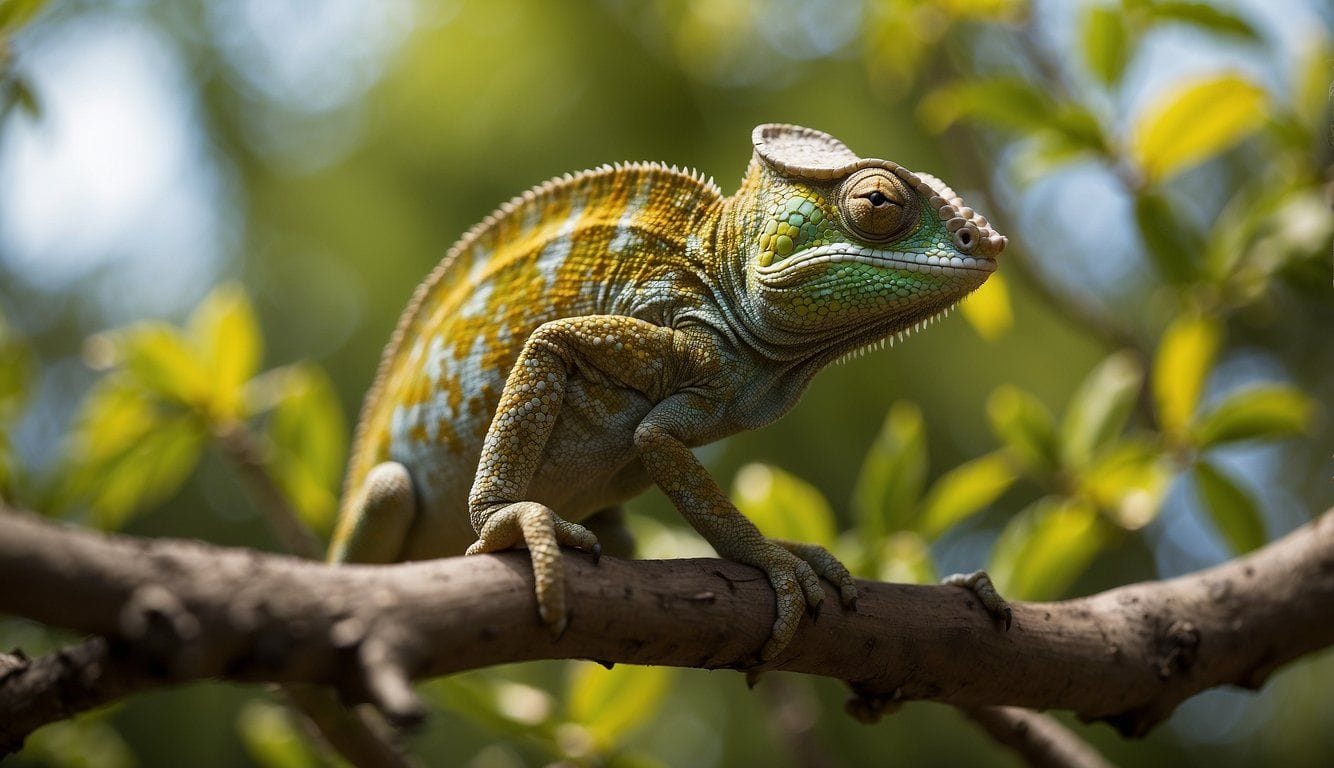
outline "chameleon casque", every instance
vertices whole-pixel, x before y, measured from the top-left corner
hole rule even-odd
[[[987,279],[1007,241],[940,180],[880,159],[860,158],[830,134],[772,123],[753,130],[754,154],[738,192],[729,198],[699,174],[651,163],[608,166],[549,181],[510,201],[465,234],[416,292],[383,355],[358,425],[330,560],[377,562],[490,552],[525,544],[531,553],[540,617],[558,634],[567,623],[559,544],[600,553],[599,537],[623,553],[629,540],[617,506],[655,483],[721,556],[764,570],[777,594],[776,622],[760,656],[768,661],[790,641],[804,610],[817,611],[824,598],[821,576],[837,586],[844,606],[854,605],[857,591],[847,569],[821,547],[767,539],[732,505],[690,449],[771,422],[793,407],[814,375],[827,364],[908,331],[947,310]]]

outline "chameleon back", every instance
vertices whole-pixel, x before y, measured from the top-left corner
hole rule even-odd
[[[391,459],[407,466],[415,479],[421,513],[442,526],[437,535],[416,536],[413,541],[427,544],[421,556],[457,554],[474,538],[465,509],[481,448],[507,376],[529,335],[550,320],[593,314],[652,315],[654,279],[674,270],[699,268],[685,263],[686,234],[701,231],[701,220],[715,215],[723,197],[710,180],[651,163],[603,168],[549,181],[510,201],[465,234],[420,287],[400,319],[361,411],[344,488],[342,520],[349,519],[349,500],[374,465]]]

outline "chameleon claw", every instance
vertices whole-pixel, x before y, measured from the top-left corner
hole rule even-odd
[[[593,558],[594,565],[599,564],[602,551],[601,543],[595,543],[592,547],[591,551]]]
[[[823,608],[823,601],[817,602],[810,605],[809,610],[813,622],[818,622]]]
[[[568,627],[568,615],[564,615],[557,621],[549,625],[552,636],[554,641],[559,641],[563,636]]]

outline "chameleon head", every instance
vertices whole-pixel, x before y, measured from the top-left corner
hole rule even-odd
[[[936,177],[912,172],[890,161],[860,158],[829,134],[795,126],[770,124],[757,127],[753,134],[756,155],[727,224],[744,260],[747,301],[767,326],[800,336],[833,334],[845,352],[889,336],[944,311],[982,284],[993,271],[1007,240]]]

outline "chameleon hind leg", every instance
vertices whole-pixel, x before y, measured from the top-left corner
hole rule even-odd
[[[1012,610],[1007,601],[1002,598],[994,586],[989,576],[985,571],[980,570],[969,574],[955,574],[948,576],[942,580],[942,584],[949,586],[955,586],[970,590],[976,595],[984,607],[993,618],[1004,623],[1006,630],[1010,629],[1012,621]]]
[[[340,520],[332,541],[327,558],[328,562],[389,563],[401,559],[408,531],[417,514],[416,497],[409,471],[400,463],[391,461],[375,465],[367,475],[352,504],[351,511]]]

